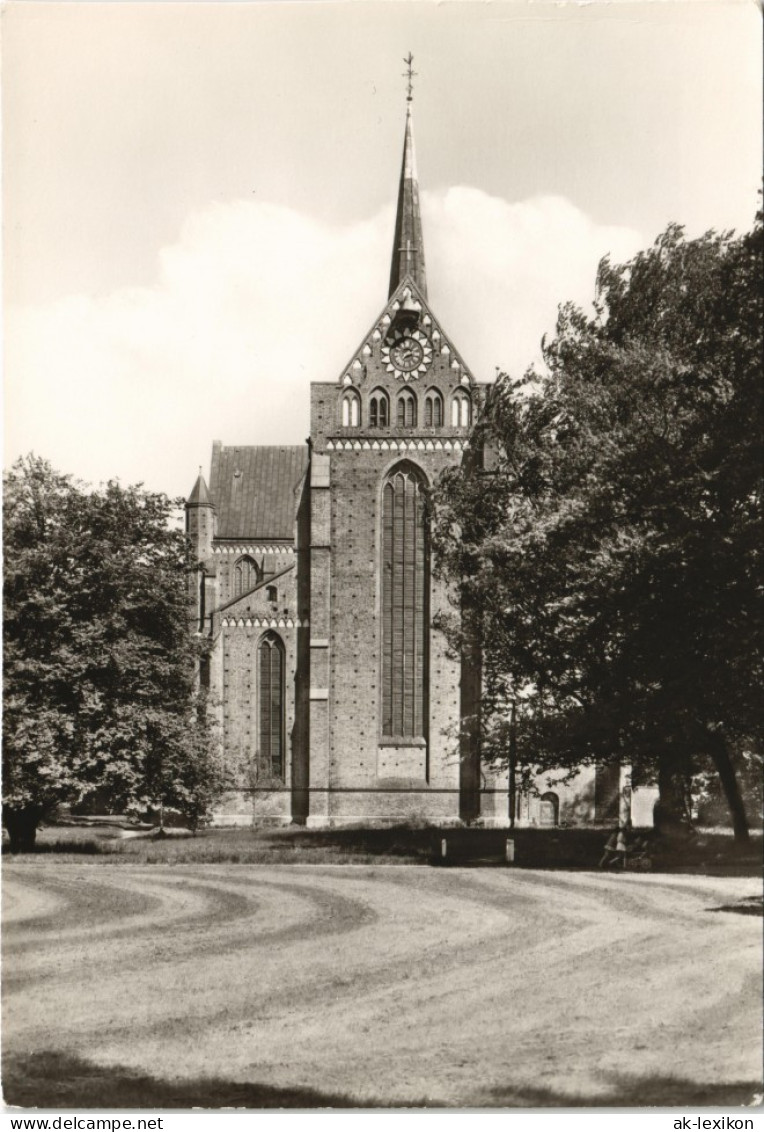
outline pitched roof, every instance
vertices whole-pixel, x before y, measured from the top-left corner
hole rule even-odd
[[[268,540],[294,540],[297,503],[297,489],[308,467],[309,453],[307,445],[295,446],[260,446],[226,447],[214,441],[212,458],[210,491],[217,514],[217,538],[230,538]]]
[[[208,506],[212,503],[206,483],[201,471],[190,494],[187,501],[187,506]]]

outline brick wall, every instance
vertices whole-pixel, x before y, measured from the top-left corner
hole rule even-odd
[[[438,632],[430,631],[429,725],[427,746],[391,744],[382,739],[380,711],[381,596],[380,549],[381,488],[389,472],[400,462],[388,452],[333,452],[331,459],[331,538],[330,581],[331,605],[328,659],[330,699],[329,777],[332,787],[382,791],[378,794],[338,794],[332,798],[332,816],[391,816],[392,797],[383,791],[390,778],[421,794],[408,794],[393,805],[394,815],[417,807],[437,816],[458,815],[459,760],[457,742],[459,711],[460,664],[446,655],[446,642]],[[431,482],[450,461],[442,454],[426,453],[412,460],[406,452],[405,458],[416,464]],[[446,596],[440,583],[431,586],[431,617],[444,607]],[[432,788],[455,790],[452,796],[430,793]]]
[[[396,299],[369,333],[337,383],[314,383],[311,388],[311,440],[313,469],[311,553],[311,695],[327,697],[310,701],[311,823],[359,820],[395,820],[415,816],[431,820],[458,819],[460,811],[460,779],[463,793],[464,773],[460,768],[460,711],[465,708],[462,664],[448,654],[445,639],[438,631],[430,630],[426,742],[399,744],[381,737],[381,493],[386,477],[402,460],[412,463],[432,485],[445,468],[461,461],[470,432],[469,422],[452,425],[451,399],[468,395],[476,413],[482,391],[474,385],[461,359],[424,305],[420,305],[416,324],[433,342],[433,356],[426,372],[407,382],[389,371],[383,346],[397,320]],[[417,423],[398,425],[397,400],[403,391],[417,400]],[[382,389],[390,399],[387,425],[370,424],[370,402]],[[435,390],[442,397],[443,421],[439,426],[425,424],[425,398]],[[431,581],[430,619],[450,605],[443,583]],[[343,425],[342,399],[357,394],[360,410],[357,424]],[[470,785],[480,781],[473,749]],[[474,694],[474,682],[468,683],[467,700]]]
[[[305,710],[298,694],[298,670],[305,672],[305,621],[309,603],[299,576],[300,545],[269,548],[244,544],[232,548],[219,543],[206,565],[214,582],[213,652],[211,667],[212,692],[222,727],[222,740],[225,759],[242,790],[231,792],[217,810],[216,819],[221,824],[240,824],[254,819],[287,822],[306,809],[305,793],[307,736],[304,721]],[[273,632],[284,645],[284,771],[282,784],[266,782],[255,770],[259,751],[258,646],[264,634]],[[249,553],[262,572],[264,584],[235,600],[234,567],[243,552]],[[268,591],[268,585],[276,587],[275,601]],[[254,786],[259,789],[253,794],[246,789]]]

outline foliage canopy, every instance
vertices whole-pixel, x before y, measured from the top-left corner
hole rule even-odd
[[[96,792],[109,806],[142,809],[164,805],[180,808],[192,822],[198,821],[222,785],[215,742],[195,685],[202,644],[190,633],[187,594],[188,551],[185,537],[172,523],[173,503],[166,496],[112,482],[93,491],[54,471],[46,461],[31,455],[18,461],[4,479],[4,692],[3,819],[13,840],[33,840],[36,824],[62,802],[77,802]]]
[[[433,497],[434,544],[441,572],[460,583],[461,601],[475,612],[485,665],[484,738],[488,758],[503,754],[509,703],[522,699],[522,743],[539,767],[570,767],[601,760],[630,760],[637,776],[658,778],[665,807],[676,802],[677,783],[706,758],[720,775],[739,836],[748,829],[733,768],[756,754],[762,719],[760,523],[762,448],[762,216],[749,234],[711,233],[689,242],[675,224],[626,265],[599,264],[593,317],[572,305],[561,307],[554,339],[543,344],[546,373],[528,372],[521,381],[502,376],[493,387],[473,439],[474,459],[446,474]]]

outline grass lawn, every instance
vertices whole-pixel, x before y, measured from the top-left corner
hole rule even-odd
[[[403,826],[381,829],[308,830],[298,827],[269,829],[217,828],[204,830],[195,835],[174,829],[164,838],[149,830],[127,832],[124,827],[100,821],[90,824],[51,825],[40,830],[34,854],[70,859],[74,855],[105,858],[114,863],[145,864],[249,863],[254,864],[441,864],[441,840],[448,841],[446,864],[505,865],[505,842],[510,836],[515,843],[515,868],[596,869],[610,831],[603,829],[537,829],[500,830],[412,828]],[[738,846],[728,833],[703,831],[687,842],[677,844],[653,839],[651,848],[652,872],[694,872],[715,875],[758,876],[762,870],[762,833],[753,834],[748,846]]]
[[[761,892],[760,882],[741,876],[685,876],[544,869],[343,867],[295,864],[144,863],[128,841],[124,854],[38,854],[5,859],[3,871],[3,1087],[6,1104],[60,1108],[315,1107],[510,1107],[751,1105],[762,1091],[761,922],[741,914]],[[245,830],[199,837],[193,844],[220,852],[266,843]],[[191,842],[165,840],[160,851],[175,852]],[[330,849],[322,833],[317,852]]]

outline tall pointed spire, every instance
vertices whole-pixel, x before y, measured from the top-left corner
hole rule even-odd
[[[414,74],[412,69],[413,57],[410,53],[404,61],[407,65],[407,107],[403,154],[398,197],[396,222],[389,291],[391,296],[406,275],[411,276],[423,295],[427,296],[425,262],[413,133],[412,112],[412,81]]]

